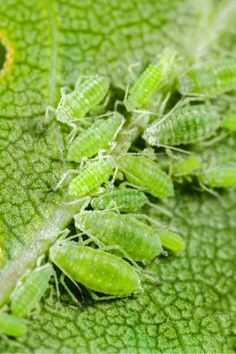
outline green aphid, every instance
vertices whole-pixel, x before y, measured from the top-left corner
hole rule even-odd
[[[127,296],[133,293],[142,291],[140,279],[134,267],[121,258],[99,249],[95,249],[87,246],[81,246],[74,242],[65,242],[60,245],[53,246],[50,251],[50,260],[61,269],[63,273],[73,280],[80,283],[87,288],[91,290],[114,296]]]
[[[221,123],[221,127],[226,130],[230,133],[235,133],[236,131],[236,113],[234,112],[229,112],[222,121]]]
[[[127,110],[131,111],[135,109],[143,108],[147,106],[155,92],[160,89],[164,86],[169,82],[170,82],[173,75],[174,67],[176,60],[177,52],[169,50],[165,50],[160,57],[156,64],[150,64],[146,69],[141,75],[133,86],[130,90],[128,97],[125,103]]]
[[[83,197],[97,191],[102,184],[107,182],[112,174],[115,167],[115,161],[110,157],[106,158],[102,158],[98,161],[92,162],[84,169],[80,172],[78,176],[73,179],[70,183],[69,188],[69,194],[73,196]]]
[[[117,214],[116,212],[96,211],[83,211],[74,217],[76,227],[86,233],[90,233],[94,236],[106,246],[118,246],[121,250],[114,248],[116,254],[122,255],[121,249],[134,261],[146,262],[151,260],[163,252],[160,240],[158,233],[145,223],[137,219],[133,216],[121,214]]]
[[[162,246],[166,248],[175,253],[177,253],[183,251],[185,248],[185,242],[182,237],[178,234],[174,232],[167,229],[168,228],[164,228],[157,232],[161,241]]]
[[[235,187],[236,185],[236,167],[234,166],[226,166],[220,165],[222,166],[215,166],[207,169],[202,172],[199,176],[199,180],[200,184],[205,185],[209,187],[216,188],[226,188]]]
[[[171,179],[165,172],[161,170],[157,163],[144,156],[137,156],[130,154],[126,154],[121,156],[117,159],[117,163],[119,167],[124,173],[128,181],[132,184],[143,189],[154,196],[163,199],[170,196],[174,196],[174,191],[173,184]]]
[[[49,264],[44,265],[44,266],[37,268],[31,273],[27,276],[25,280],[19,285],[13,293],[11,297],[11,310],[13,314],[17,316],[24,317],[30,313],[39,303],[48,288],[50,279],[53,274],[53,267]]]
[[[104,99],[108,92],[110,83],[108,78],[102,76],[96,75],[90,75],[85,78],[82,82],[77,84],[72,92],[67,94],[63,94],[56,110],[56,116],[57,120],[63,123],[68,125],[72,125],[72,123],[80,118],[83,118],[91,109],[97,105]]]
[[[202,105],[188,106],[178,108],[168,116],[165,120],[156,122],[148,127],[144,134],[144,138],[150,145],[161,146],[174,146],[184,144],[189,144],[201,141],[214,135],[220,124],[220,116],[215,107],[211,105],[207,105],[201,104]]]
[[[179,80],[178,87],[179,92],[183,95],[217,95],[234,90],[235,90],[236,86],[236,64],[235,60],[227,59],[222,61],[209,63],[204,64],[195,68],[191,69]]]
[[[27,330],[27,328],[24,320],[21,318],[2,312],[0,312],[0,333],[10,336],[17,337],[23,336],[26,334]]]
[[[140,209],[143,206],[149,202],[148,198],[142,191],[130,188],[114,188],[114,189],[97,197],[92,199],[91,206],[96,210],[101,210],[109,208],[117,208],[119,211],[127,213],[133,213]]]
[[[171,173],[172,171],[172,175],[176,177],[182,177],[194,174],[194,173],[202,167],[202,161],[200,157],[195,155],[193,155],[191,156],[180,160],[174,163],[173,162]]]
[[[107,149],[114,139],[117,134],[124,123],[124,119],[122,115],[116,112],[108,119],[100,119],[96,121],[86,130],[83,131],[73,142],[70,146],[68,150],[67,159],[69,161],[79,161],[83,158],[89,158],[95,155],[102,149]]]

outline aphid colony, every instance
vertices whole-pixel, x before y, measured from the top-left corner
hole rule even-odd
[[[63,92],[61,99],[55,112],[58,123],[62,129],[64,125],[71,127],[77,132],[77,136],[67,144],[66,157],[68,164],[73,167],[67,191],[71,197],[84,200],[84,205],[80,212],[74,216],[74,226],[77,234],[61,238],[50,248],[47,263],[36,268],[20,280],[10,297],[7,312],[0,312],[0,332],[15,337],[26,334],[25,317],[30,316],[50,287],[49,283],[57,268],[76,285],[81,284],[85,287],[94,299],[107,299],[142,293],[142,278],[155,279],[143,271],[141,265],[151,261],[158,256],[167,254],[166,250],[177,254],[185,249],[185,243],[180,234],[161,222],[146,215],[146,211],[152,209],[171,217],[172,213],[161,206],[160,201],[165,201],[173,196],[175,182],[182,182],[186,179],[196,178],[200,186],[209,191],[213,188],[227,188],[236,186],[236,163],[208,166],[206,161],[189,149],[195,143],[201,144],[215,135],[220,128],[232,134],[236,131],[236,116],[231,112],[223,119],[217,106],[208,96],[225,94],[235,88],[236,78],[236,66],[230,61],[204,65],[190,69],[182,75],[177,53],[167,49],[154,64],[150,64],[128,91],[124,101],[124,106],[128,112],[123,116],[118,111],[108,112],[101,116],[94,117],[88,114],[101,103],[106,108],[105,100],[109,90],[109,79],[95,74],[83,77],[76,84],[74,90],[68,93]],[[153,106],[151,102],[154,95],[159,96],[158,102],[162,102],[162,111],[157,111],[158,118],[153,121],[153,115],[150,111],[150,124],[147,119],[144,127],[134,129],[136,121]],[[182,99],[173,107],[167,111],[168,98],[176,93],[176,88],[183,95],[189,95],[188,99]],[[142,137],[146,148],[142,152],[136,142],[138,137]],[[159,153],[163,153],[164,148],[165,159],[159,161]],[[185,145],[185,151],[174,147]],[[63,281],[61,281],[72,296],[74,296]],[[128,137],[124,144],[124,136]],[[177,150],[178,154],[171,152]]]

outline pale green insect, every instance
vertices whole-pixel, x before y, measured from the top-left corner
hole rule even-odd
[[[147,68],[142,74],[130,90],[128,97],[125,101],[125,105],[127,110],[131,111],[135,109],[143,108],[148,105],[149,102],[155,92],[160,89],[169,82],[170,82],[170,78],[173,73],[173,69],[176,62],[176,51],[167,50],[162,53],[160,58],[156,64],[150,64]]]
[[[179,91],[182,95],[199,94],[214,95],[218,95],[228,91],[235,90],[236,84],[236,64],[235,60],[228,59],[228,60],[204,64],[196,68],[190,70],[179,80],[178,87]]]
[[[50,279],[53,274],[53,267],[49,264],[45,264],[44,266],[37,268],[31,273],[27,276],[25,281],[16,288],[11,297],[11,310],[13,314],[17,316],[24,317],[30,313],[38,304],[48,288]]]
[[[222,128],[230,132],[231,133],[235,133],[236,131],[236,113],[234,112],[229,112],[223,120],[222,119],[221,126]]]
[[[6,313],[0,312],[0,333],[15,337],[19,337],[25,335],[27,331],[27,328],[24,320],[20,318]]]
[[[63,94],[56,110],[56,114],[57,120],[61,122],[69,125],[80,118],[83,118],[89,111],[103,100],[107,94],[109,89],[109,79],[105,77],[97,75],[90,75],[85,78],[81,83],[79,82],[71,93],[67,94]]]
[[[226,188],[235,187],[236,185],[236,167],[234,166],[225,166],[221,165],[223,166],[215,166],[207,169],[202,172],[199,176],[199,182],[204,185],[214,188]]]
[[[161,146],[174,146],[184,144],[189,144],[201,141],[212,136],[220,125],[220,116],[214,106],[201,104],[202,105],[188,106],[178,108],[168,116],[165,120],[156,122],[148,127],[144,134],[144,138],[150,145]]]
[[[200,157],[196,155],[193,155],[191,156],[181,160],[174,163],[173,163],[172,167],[171,172],[173,176],[178,177],[187,176],[192,174],[198,170],[202,167],[202,161]]]
[[[110,157],[102,159],[98,161],[92,162],[84,169],[80,172],[78,176],[73,179],[70,183],[69,188],[69,194],[73,196],[82,197],[87,195],[93,192],[96,192],[103,183],[106,183],[112,174],[115,167],[115,161]]]
[[[81,133],[73,142],[70,146],[68,150],[67,159],[69,161],[79,161],[83,158],[89,158],[95,155],[102,149],[106,149],[112,142],[114,138],[124,123],[124,119],[122,115],[116,112],[110,117],[106,120],[100,119],[96,121],[86,130]]]
[[[115,252],[122,256],[122,250],[134,261],[146,262],[151,260],[163,252],[158,233],[145,223],[138,220],[133,216],[120,214],[110,211],[83,211],[74,216],[75,226],[85,233],[90,233],[94,236],[106,246],[118,246],[117,248],[113,247]]]
[[[91,206],[96,210],[102,210],[111,207],[116,207],[119,211],[127,213],[132,213],[138,210],[144,205],[149,202],[147,197],[142,191],[134,189],[128,188],[116,188],[108,192],[103,194],[97,197],[92,199]]]
[[[172,231],[165,228],[164,228],[159,231],[158,232],[159,238],[160,236],[161,243],[164,247],[176,253],[183,251],[185,248],[185,242],[182,237],[178,234]]]
[[[131,294],[142,290],[140,279],[134,267],[132,266],[121,258],[99,249],[94,249],[87,246],[81,246],[74,242],[69,241],[52,247],[50,251],[50,258],[52,262],[60,268],[62,272],[73,280],[80,283],[91,290],[114,296],[127,296]]]
[[[171,179],[165,172],[161,170],[157,163],[144,156],[137,156],[130,154],[126,154],[121,156],[117,160],[118,166],[124,173],[127,179],[130,183],[142,188],[152,195],[161,199],[174,195],[174,191],[173,184]]]

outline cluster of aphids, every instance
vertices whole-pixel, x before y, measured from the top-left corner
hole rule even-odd
[[[25,334],[26,328],[23,319],[36,307],[49,285],[49,281],[54,272],[52,264],[56,265],[75,284],[79,283],[86,287],[95,299],[105,299],[95,295],[93,291],[104,294],[106,299],[137,294],[142,291],[141,276],[154,279],[149,275],[144,273],[139,264],[152,261],[156,256],[166,253],[163,248],[175,253],[181,252],[185,245],[182,236],[162,225],[157,226],[157,221],[150,218],[143,212],[142,207],[158,208],[168,215],[172,214],[152,201],[163,200],[174,195],[173,180],[195,175],[200,185],[209,190],[213,188],[228,188],[236,185],[236,169],[235,164],[205,167],[201,157],[188,150],[185,158],[170,153],[170,149],[180,150],[176,146],[201,142],[215,135],[218,129],[236,132],[236,116],[231,112],[222,119],[222,114],[214,99],[236,88],[236,63],[230,60],[193,67],[181,73],[177,53],[165,50],[157,62],[149,65],[127,93],[123,102],[126,112],[124,116],[116,110],[94,118],[88,114],[106,98],[109,88],[109,80],[105,77],[94,75],[84,77],[76,85],[72,92],[62,94],[61,100],[56,110],[57,123],[73,127],[73,138],[67,146],[66,157],[68,163],[76,165],[78,175],[70,180],[67,192],[73,197],[84,201],[84,206],[79,213],[74,216],[74,226],[78,233],[67,237],[68,233],[57,241],[51,248],[49,254],[49,263],[37,268],[23,279],[11,295],[10,307],[12,314],[0,314],[0,330],[8,335],[17,336]],[[164,147],[168,150],[169,173],[163,170],[158,162],[158,149]],[[171,110],[167,110],[168,101],[177,90],[186,100],[181,99]],[[150,110],[155,93],[160,108],[156,117]],[[140,135],[147,146],[143,151],[138,150],[134,142]],[[74,297],[68,288],[68,292]]]

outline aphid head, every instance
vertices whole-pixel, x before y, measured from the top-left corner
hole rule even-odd
[[[178,91],[183,95],[186,95],[190,94],[193,90],[195,85],[193,79],[189,76],[185,76],[181,78],[178,83],[177,86]]]

